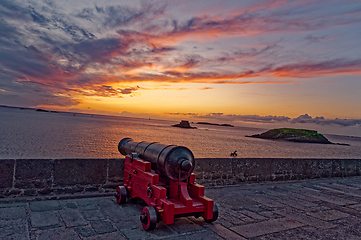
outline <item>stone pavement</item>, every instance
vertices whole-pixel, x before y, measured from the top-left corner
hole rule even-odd
[[[60,200],[16,200],[12,203],[9,198],[0,200],[0,239],[85,239],[89,240],[98,239],[231,239],[361,239],[361,177],[322,179],[310,180],[245,184],[235,186],[206,188],[206,196],[214,199],[219,209],[219,219],[213,223],[205,223],[202,218],[186,217],[176,219],[175,224],[169,225],[159,223],[154,231],[147,232],[143,230],[139,218],[143,205],[139,202],[128,202],[123,205],[117,205],[114,197],[103,197],[64,199]]]

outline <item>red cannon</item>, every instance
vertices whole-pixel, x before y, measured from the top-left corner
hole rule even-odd
[[[122,204],[126,202],[127,198],[141,198],[149,205],[143,208],[140,218],[142,225],[145,230],[150,230],[155,229],[157,223],[161,221],[167,224],[173,224],[175,217],[192,216],[198,217],[201,216],[208,222],[212,222],[216,220],[218,216],[218,209],[213,200],[204,196],[204,186],[195,183],[195,176],[193,172],[195,162],[193,154],[188,148],[181,146],[158,144],[160,143],[135,142],[130,138],[124,138],[119,142],[118,149],[121,154],[125,156],[125,162],[123,186],[118,186],[115,195],[118,204]]]

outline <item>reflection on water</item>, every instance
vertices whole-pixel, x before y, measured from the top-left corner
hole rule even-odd
[[[260,157],[285,158],[361,158],[361,138],[355,138],[333,135],[325,135],[331,141],[351,144],[350,146],[311,144],[264,140],[255,138],[248,138],[244,136],[263,132],[265,129],[255,129],[239,127],[225,127],[219,126],[197,125],[198,129],[182,129],[169,126],[176,123],[171,121],[115,117],[79,114],[61,113],[39,112],[28,110],[13,109],[0,107],[0,158],[45,158],[49,159],[68,158],[117,158],[122,157],[117,149],[118,142],[125,137],[131,137],[135,141],[145,141],[186,146],[193,152],[196,158],[205,157],[214,157],[225,158],[230,157],[230,153],[237,150],[239,157],[247,157],[251,158]]]

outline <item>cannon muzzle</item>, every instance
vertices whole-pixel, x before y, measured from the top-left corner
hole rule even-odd
[[[119,142],[118,147],[119,152],[123,155],[130,155],[133,153],[137,153],[140,158],[147,161],[151,162],[153,170],[161,175],[174,181],[183,181],[187,179],[193,171],[195,166],[195,162],[193,154],[188,148],[182,146],[170,145],[165,145],[153,142],[154,143],[144,142],[135,142],[130,138],[124,138]]]

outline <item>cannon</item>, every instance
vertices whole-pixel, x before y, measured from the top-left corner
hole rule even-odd
[[[172,145],[165,145],[154,142],[136,142],[129,138],[124,138],[119,142],[118,147],[119,152],[125,156],[125,160],[123,186],[118,186],[115,195],[118,204],[125,204],[128,198],[140,198],[145,201],[148,206],[144,207],[140,216],[140,220],[144,229],[148,231],[155,229],[157,223],[161,221],[166,224],[174,224],[174,217],[193,216],[198,217],[202,216],[206,222],[214,222],[218,217],[218,209],[213,200],[204,196],[204,186],[200,185],[195,182],[195,175],[193,172],[195,165],[195,161],[193,153],[187,147]]]

